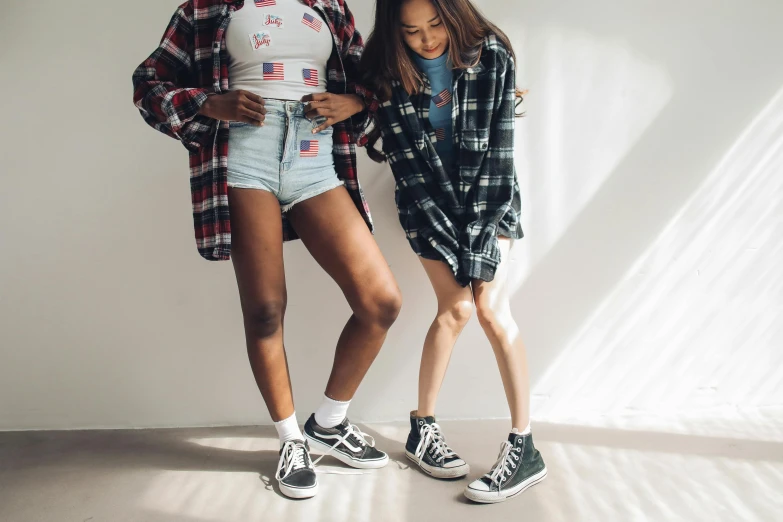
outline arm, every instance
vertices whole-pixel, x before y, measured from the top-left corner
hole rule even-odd
[[[349,8],[344,0],[334,0],[334,22],[336,33],[341,43],[339,51],[344,66],[347,84],[347,94],[343,95],[327,93],[308,96],[303,101],[310,103],[308,107],[308,117],[323,116],[327,117],[327,121],[314,131],[318,132],[337,122],[350,118],[353,124],[355,134],[354,138],[359,142],[366,141],[365,133],[371,121],[370,115],[378,111],[379,103],[374,94],[359,82],[360,74],[359,66],[364,48],[363,38],[355,26],[355,20]]]
[[[474,196],[471,205],[474,210],[474,221],[468,224],[465,231],[468,235],[471,252],[493,252],[497,250],[497,237],[499,233],[507,233],[518,224],[519,201],[514,161],[515,105],[515,65],[511,54],[500,53],[496,70],[495,89],[488,139],[488,149],[482,160],[474,185]]]
[[[513,156],[514,144],[515,121],[516,85],[516,75],[514,58],[508,53],[504,58],[504,63],[498,67],[498,74],[496,80],[493,110],[489,132],[489,149],[494,152],[490,158],[486,158],[480,172],[481,176],[489,175],[492,171],[497,172],[505,178],[514,178],[515,169]]]
[[[193,9],[191,3],[188,2],[179,7],[171,19],[158,47],[133,73],[134,103],[147,123],[156,129],[183,142],[187,146],[199,146],[198,139],[206,135],[214,120],[199,114],[200,108],[208,98],[209,89],[186,87],[193,73],[194,44],[193,39]]]

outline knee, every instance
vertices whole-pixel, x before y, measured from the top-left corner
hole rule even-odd
[[[476,307],[478,320],[481,326],[484,330],[496,330],[499,325],[499,315],[488,302],[482,301],[477,303]]]
[[[439,320],[448,328],[458,332],[464,328],[470,319],[473,312],[473,304],[471,301],[463,300],[451,304],[444,310],[439,313]]]
[[[247,307],[244,314],[245,326],[248,337],[258,339],[262,339],[270,337],[279,332],[282,328],[286,305],[285,299],[277,301],[270,301],[257,303],[251,306]]]
[[[400,290],[394,285],[390,285],[382,291],[377,293],[375,297],[375,314],[377,323],[386,328],[391,327],[399,315],[402,305],[402,298]]]
[[[397,318],[401,310],[402,304],[402,296],[396,284],[391,284],[367,294],[362,304],[355,313],[359,318],[373,323],[385,329],[390,328]]]

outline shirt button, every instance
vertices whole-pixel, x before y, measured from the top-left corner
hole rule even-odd
[[[482,149],[483,150],[487,150],[488,146],[489,145],[485,143],[484,144],[483,143],[481,147]]]

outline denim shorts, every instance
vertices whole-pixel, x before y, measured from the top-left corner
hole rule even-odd
[[[311,133],[323,119],[309,120],[304,116],[304,103],[297,101],[286,101],[267,99],[265,105],[267,112],[263,128],[240,122],[230,122],[228,150],[228,187],[264,190],[277,196],[284,213],[296,204],[319,195],[343,185],[335,170],[333,154],[333,131],[331,127],[316,134]]]

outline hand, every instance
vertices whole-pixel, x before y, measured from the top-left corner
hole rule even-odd
[[[244,122],[257,126],[263,126],[266,114],[265,103],[262,97],[250,92],[242,90],[238,90],[222,94],[209,96],[200,109],[200,113],[208,117],[219,120]]]
[[[347,94],[343,95],[330,93],[321,93],[317,94],[311,94],[302,98],[302,102],[306,103],[305,111],[305,115],[308,119],[312,120],[319,116],[326,118],[326,121],[312,131],[314,134],[322,131],[334,124],[343,121],[364,110],[365,106],[362,98],[354,94]]]

